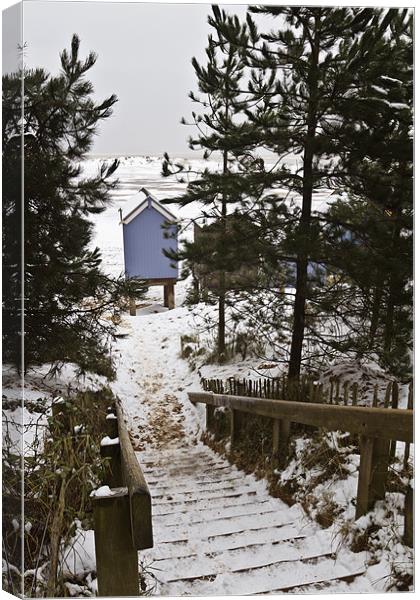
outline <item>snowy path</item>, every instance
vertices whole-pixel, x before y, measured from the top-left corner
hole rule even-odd
[[[123,325],[126,337],[120,339],[121,362],[113,389],[121,398],[133,441],[153,498],[154,549],[139,554],[141,559],[153,573],[158,582],[156,593],[163,595],[194,595],[259,594],[291,591],[374,592],[374,586],[365,573],[364,553],[354,554],[338,548],[338,538],[307,519],[298,505],[290,507],[268,494],[265,484],[240,471],[199,441],[201,428],[197,410],[188,403],[187,390],[199,387],[198,376],[190,371],[186,362],[179,358],[179,335],[185,332],[188,311],[182,307],[166,313],[156,304],[138,311],[138,317],[127,318]]]

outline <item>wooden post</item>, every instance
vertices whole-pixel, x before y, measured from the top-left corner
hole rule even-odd
[[[168,308],[170,310],[175,308],[175,294],[174,287],[175,287],[173,283],[169,283],[164,285],[164,306]]]
[[[356,519],[365,514],[372,508],[377,500],[384,498],[385,494],[389,459],[389,448],[390,444],[389,440],[385,440],[374,438],[369,438],[362,435],[360,438],[360,461],[358,485],[357,496]]]
[[[413,536],[414,532],[413,513],[413,489],[410,484],[405,497],[404,516],[404,531],[403,540],[406,545],[413,548]]]
[[[123,486],[123,480],[121,462],[121,453],[120,444],[118,443],[108,443],[104,445],[101,444],[100,453],[102,458],[108,459],[108,463],[105,469],[103,480],[104,485],[107,485],[111,488]]]
[[[107,435],[111,438],[117,438],[118,436],[118,421],[117,416],[113,413],[109,413],[106,417],[106,431]]]
[[[175,307],[175,286],[173,283],[168,286],[168,308],[170,309],[174,309]]]
[[[115,402],[111,402],[111,404],[106,408],[107,415],[112,413],[115,414]]]
[[[175,288],[174,284],[170,284],[168,287],[168,308],[170,309],[174,309],[175,307]]]
[[[349,385],[349,383],[347,380],[344,384],[344,392],[343,401],[345,406],[349,405],[348,404]]]
[[[388,475],[390,440],[382,439],[374,439],[373,460],[373,468],[371,484],[372,503],[384,498],[386,492]]]
[[[129,312],[130,316],[136,316],[136,303],[134,299],[130,299],[129,302]]]
[[[337,377],[336,385],[335,402],[337,404],[339,404],[340,394],[340,381]]]
[[[378,384],[375,384],[374,389],[372,404],[373,405],[371,406],[376,408],[378,405]]]
[[[290,434],[290,422],[285,420],[279,419],[273,419],[272,448],[272,459],[280,466],[284,466],[287,456],[287,450],[288,442]]]
[[[313,382],[309,380],[308,383],[308,390],[307,399],[309,396],[309,402],[313,402],[315,401],[314,396],[315,389],[313,385]]]
[[[358,385],[358,384],[356,381],[352,386],[352,404],[353,406],[357,406]]]
[[[238,443],[240,438],[241,422],[242,415],[240,411],[235,410],[231,409],[231,421],[230,425],[231,441],[231,450],[235,448]]]
[[[98,583],[98,596],[104,596],[122,597],[129,596],[139,596],[139,585],[138,554],[132,543],[129,498],[126,488],[112,489],[112,495],[104,497],[93,497],[94,517],[94,528],[96,564]]]
[[[334,380],[332,376],[330,379],[330,390],[329,403],[332,404],[333,404],[333,400],[334,386]]]
[[[364,436],[360,436],[360,460],[358,480],[356,512],[355,518],[357,519],[368,512],[370,507],[370,484],[372,468],[373,452],[373,446],[374,442],[373,438],[367,438]]]
[[[212,431],[214,428],[215,421],[214,416],[215,407],[211,405],[207,404],[206,407],[206,426],[207,430]]]
[[[272,443],[272,457],[274,460],[278,459],[279,452],[280,438],[280,423],[281,423],[280,419],[273,419]]]
[[[384,403],[384,408],[388,408],[389,407],[390,395],[391,397],[392,384],[393,383],[389,382],[386,389]]]

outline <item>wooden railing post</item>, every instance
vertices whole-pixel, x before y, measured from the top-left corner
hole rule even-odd
[[[106,419],[106,431],[107,435],[111,438],[117,438],[118,436],[118,420],[116,415],[112,412],[111,412],[107,414]]]
[[[360,436],[360,460],[358,482],[357,493],[356,518],[357,519],[369,510],[370,499],[369,495],[373,456],[373,438],[367,438],[363,436]]]
[[[211,405],[206,405],[206,426],[207,430],[212,431],[214,428],[215,421],[214,416],[215,407]]]
[[[365,514],[373,507],[376,501],[384,498],[386,490],[386,485],[388,473],[390,440],[366,437],[362,435],[360,437],[360,462],[357,495],[356,519]]]
[[[288,442],[290,434],[290,422],[282,419],[273,419],[272,446],[272,458],[280,467],[284,464],[287,457]]]
[[[93,497],[94,517],[94,528],[96,563],[98,583],[98,595],[118,597],[125,596],[139,596],[138,554],[132,543],[129,498],[126,488],[113,489],[109,496]]]
[[[235,448],[238,444],[240,437],[241,424],[242,419],[242,415],[240,411],[231,409],[230,430],[231,450]]]
[[[111,488],[119,487],[123,485],[123,480],[121,462],[121,451],[118,438],[110,439],[112,438],[104,438],[101,443],[100,452],[102,458],[108,459],[108,463],[106,466],[103,479],[103,483]]]
[[[278,460],[279,456],[280,440],[280,426],[281,420],[279,419],[273,419],[272,443],[272,457],[274,460]]]
[[[373,468],[371,484],[371,489],[372,501],[373,503],[385,497],[387,486],[389,463],[390,440],[382,439],[374,439],[373,460]]]

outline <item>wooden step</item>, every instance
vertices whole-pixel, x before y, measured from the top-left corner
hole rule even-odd
[[[182,523],[194,524],[211,522],[215,520],[234,518],[238,516],[247,516],[251,518],[258,514],[277,512],[277,508],[268,500],[259,502],[251,502],[240,505],[236,505],[229,507],[221,507],[218,509],[211,509],[198,511],[186,510],[182,512],[172,513],[164,515],[155,515],[155,521],[161,526],[170,527],[178,525]]]
[[[223,595],[250,595],[268,592],[283,591],[299,586],[323,582],[338,578],[356,576],[364,573],[365,569],[364,564],[345,564],[332,558],[323,556],[319,557],[275,564],[267,567],[257,567],[241,573],[233,573],[229,572],[215,575],[205,576],[201,578],[180,580],[161,584],[160,589],[160,594],[206,596],[219,595],[222,591]]]
[[[192,513],[194,514],[209,511],[215,511],[219,512],[224,509],[239,507],[248,507],[252,505],[257,505],[264,502],[270,502],[270,500],[264,500],[254,496],[250,498],[246,496],[242,499],[231,501],[229,498],[225,505],[222,498],[214,501],[215,502],[207,501],[201,506],[192,507],[188,504],[177,503],[165,509],[165,505],[161,504],[158,508],[153,507],[153,518],[166,517],[174,515],[180,515],[187,516]]]
[[[229,572],[235,573],[244,572],[260,567],[272,566],[276,564],[326,556],[330,556],[335,552],[337,544],[331,546],[330,534],[326,534],[322,541],[319,535],[285,541],[281,544],[263,544],[256,547],[246,546],[239,549],[230,549],[216,553],[206,553],[202,555],[196,555],[189,557],[180,557],[175,560],[171,559],[160,561],[159,568],[163,571],[165,582],[199,578],[210,575],[215,576],[220,573]]]
[[[191,489],[183,491],[163,492],[151,488],[150,492],[154,502],[159,503],[162,499],[166,499],[172,501],[182,502],[186,500],[210,498],[216,497],[221,495],[226,496],[232,493],[232,492],[238,494],[253,492],[258,493],[254,486],[250,485],[237,485],[228,483],[214,488],[211,486],[192,485]]]
[[[238,516],[235,518],[222,518],[216,521],[196,524],[184,524],[174,527],[165,527],[162,531],[162,538],[157,531],[155,538],[157,544],[161,538],[167,541],[171,540],[182,539],[186,536],[193,539],[210,540],[218,536],[224,536],[245,531],[257,531],[267,528],[280,527],[294,523],[293,515],[289,512],[283,513],[265,513],[255,515],[252,520],[247,516]]]
[[[251,498],[255,499],[257,496],[257,492],[253,491],[245,493],[229,493],[224,496],[218,495],[208,498],[186,500],[182,502],[180,501],[157,501],[153,503],[153,513],[160,514],[160,511],[163,512],[169,507],[184,507],[188,505],[197,508],[208,508],[216,505],[217,506],[225,505],[227,506],[239,503],[245,498]]]
[[[161,480],[152,480],[148,479],[148,484],[150,489],[161,491],[169,491],[181,492],[188,489],[193,483],[189,480],[186,481],[182,480],[173,480],[173,484],[169,484],[166,480],[162,483]],[[229,474],[224,477],[220,477],[215,479],[209,479],[209,478],[192,482],[196,485],[205,486],[214,486],[216,489],[220,484],[227,483],[240,483],[244,481],[244,477]]]

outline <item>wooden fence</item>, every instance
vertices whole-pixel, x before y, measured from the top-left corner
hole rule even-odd
[[[204,390],[220,394],[238,395],[247,397],[294,401],[349,406],[363,406],[375,408],[379,407],[396,409],[399,405],[400,388],[396,380],[387,383],[382,395],[377,384],[373,386],[371,397],[361,396],[361,391],[357,382],[352,383],[348,381],[342,382],[339,377],[330,377],[328,384],[323,384],[305,376],[301,377],[298,382],[289,383],[284,375],[280,378],[261,378],[256,380],[232,378],[227,380],[202,378],[201,383]],[[413,410],[413,385],[410,381],[408,393],[407,409]],[[407,441],[404,456],[404,468],[408,466],[410,445]],[[287,438],[290,427],[289,423],[282,422],[282,437]],[[394,439],[390,445],[390,458],[395,457],[396,449],[396,444]],[[278,436],[278,430],[272,434]]]
[[[96,560],[99,596],[140,596],[139,585],[138,550],[153,547],[151,497],[145,480],[131,443],[120,405],[117,403],[109,409],[106,421],[107,436],[101,442],[101,455],[108,459],[103,485],[110,487],[110,492],[103,488],[104,493],[97,491],[93,498]]]
[[[356,513],[357,518],[369,511],[377,500],[384,498],[387,487],[387,479],[391,448],[391,444],[399,440],[409,444],[413,442],[413,409],[397,409],[391,410],[387,408],[351,406],[287,400],[278,400],[209,392],[188,393],[191,403],[204,403],[206,407],[207,426],[211,429],[214,421],[214,411],[216,407],[225,407],[231,410],[231,447],[235,447],[241,435],[241,427],[245,414],[258,415],[271,418],[273,422],[273,439],[272,454],[275,459],[281,454],[286,454],[289,437],[289,427],[292,422],[324,428],[331,431],[339,430],[359,435],[360,453],[360,463],[358,481]],[[412,492],[406,495],[406,524],[412,522]],[[412,528],[408,524],[404,535],[406,543],[412,544]]]
[[[288,383],[286,376],[282,377],[253,379],[237,378],[230,378],[226,380],[201,378],[201,383],[204,390],[220,394],[225,394],[247,396],[256,398],[279,399],[288,399],[306,402],[376,407],[377,406],[397,408],[399,403],[400,393],[400,387],[396,381],[391,381],[386,384],[385,389],[382,395],[378,384],[372,386],[372,392],[369,397],[363,394],[358,382],[342,381],[338,376],[330,377],[327,383],[320,383],[312,378],[303,376],[298,382]],[[413,402],[412,383],[409,387],[408,408],[413,408]]]

